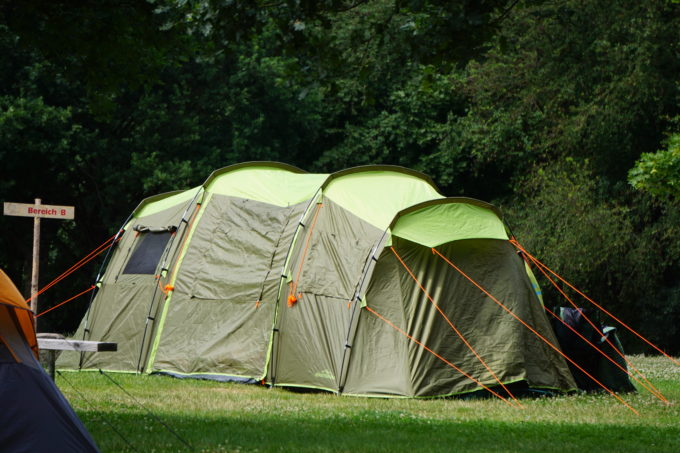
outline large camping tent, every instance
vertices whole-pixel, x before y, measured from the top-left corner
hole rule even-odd
[[[569,390],[576,387],[563,358],[495,304],[444,260],[455,262],[549,342],[557,344],[544,312],[533,276],[509,242],[500,213],[491,205],[468,198],[444,198],[429,178],[412,170],[389,166],[364,166],[329,174],[309,174],[285,164],[261,162],[235,165],[214,172],[201,187],[145,199],[132,214],[104,272],[96,283],[99,289],[74,338],[118,342],[118,353],[61,355],[60,368],[168,373],[175,376],[263,382],[271,385],[312,388],[353,395],[407,396],[449,395],[475,391],[485,386],[521,382],[531,387]]]
[[[10,452],[33,452],[37,453],[61,451],[76,452],[94,452],[98,450],[94,442],[63,396],[41,367],[37,359],[38,351],[32,313],[19,292],[4,272],[0,269],[0,406],[0,450]]]

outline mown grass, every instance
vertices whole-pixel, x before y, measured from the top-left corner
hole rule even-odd
[[[581,395],[523,400],[524,410],[515,409],[498,400],[459,400],[445,399],[423,400],[341,397],[324,393],[295,393],[285,390],[246,385],[175,379],[161,376],[111,374],[131,395],[193,446],[196,452],[263,452],[276,451],[309,452],[352,452],[359,451],[382,452],[447,451],[476,452],[680,452],[680,368],[661,358],[634,356],[634,363],[672,403],[667,405],[647,393],[624,395],[624,399],[641,413],[637,416],[608,395]],[[65,373],[57,377],[57,382],[103,451],[181,452],[189,450],[131,398],[100,374],[91,372]],[[122,433],[135,450],[116,434],[110,424]]]

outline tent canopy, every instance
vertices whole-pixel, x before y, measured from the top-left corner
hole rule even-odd
[[[0,269],[0,304],[5,305],[11,312],[13,317],[17,319],[22,337],[32,350],[36,358],[38,353],[37,342],[33,321],[33,315],[29,307],[17,289],[2,269]]]

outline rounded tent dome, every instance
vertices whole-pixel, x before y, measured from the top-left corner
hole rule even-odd
[[[174,191],[161,194],[144,199],[133,212],[133,217],[139,218],[155,214],[178,205],[184,205],[190,202],[201,191],[201,187],[199,186],[194,188],[182,191]]]
[[[391,224],[391,236],[400,237],[428,247],[434,247],[457,240],[481,238],[507,240],[509,239],[499,211],[493,205],[477,200],[469,198],[457,197],[427,201],[410,207],[398,213]]]
[[[334,173],[327,179],[322,189],[325,197],[381,230],[386,230],[396,213],[410,206],[429,200],[443,198],[433,181],[426,175],[403,167],[382,165],[373,165],[352,168]]]
[[[2,430],[0,450],[11,451],[49,452],[53,451],[98,452],[97,446],[75,413],[54,383],[45,372],[38,361],[38,350],[33,321],[33,314],[8,276],[0,268],[0,403],[2,407],[0,414],[0,424]]]
[[[7,309],[13,311],[20,327],[20,332],[37,357],[37,342],[33,324],[33,314],[16,287],[2,269],[0,269],[0,304],[5,305]]]
[[[242,198],[284,207],[305,201],[313,197],[327,178],[327,174],[312,174],[290,165],[274,162],[248,162],[229,166],[214,172],[207,179],[203,186],[208,193]]]

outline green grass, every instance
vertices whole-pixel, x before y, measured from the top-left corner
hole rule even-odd
[[[580,395],[522,401],[525,410],[515,409],[498,400],[467,400],[439,399],[425,400],[342,397],[323,393],[303,394],[257,386],[176,379],[160,376],[111,374],[126,390],[195,447],[196,452],[266,452],[271,451],[314,452],[336,451],[341,452],[369,451],[374,452],[452,451],[471,452],[663,452],[680,453],[680,368],[661,358],[633,356],[634,363],[672,403],[666,406],[648,393],[624,395],[624,399],[641,413],[637,416],[608,395]],[[132,451],[104,420],[114,425],[139,452],[188,451],[183,445],[123,392],[97,372],[65,373],[56,381],[104,452]],[[72,383],[81,395],[75,392],[66,380]]]

